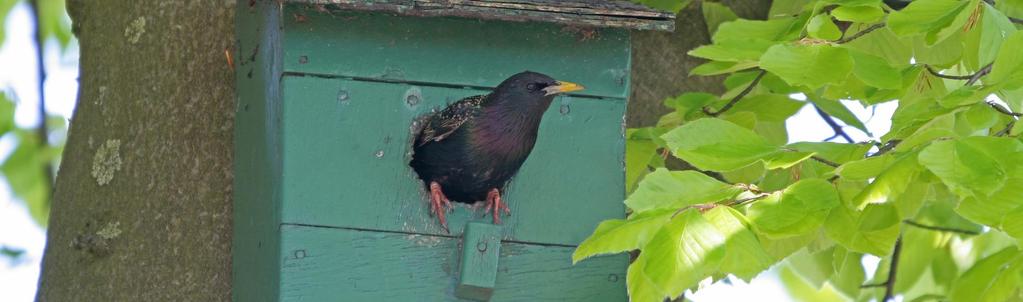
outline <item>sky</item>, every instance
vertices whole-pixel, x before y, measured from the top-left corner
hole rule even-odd
[[[0,245],[24,249],[26,254],[14,261],[0,258],[0,301],[17,302],[33,300],[37,286],[39,267],[45,243],[45,231],[30,218],[27,210],[22,202],[13,198],[5,182],[0,182]],[[31,16],[25,4],[19,4],[6,19],[6,39],[0,51],[0,90],[15,95],[19,103],[15,122],[24,127],[33,127],[38,121],[37,113],[38,95],[36,88],[35,54],[32,39]],[[77,92],[77,45],[75,41],[63,55],[54,41],[47,45],[44,56],[48,72],[48,79],[45,88],[48,112],[69,119],[73,111]],[[730,279],[732,285],[720,283],[704,286],[695,294],[690,293],[686,296],[696,302],[719,301],[785,301],[790,300],[773,269],[747,283],[734,278]],[[894,102],[882,104],[873,109],[861,107],[857,102],[845,101],[847,105],[875,136],[871,137],[851,127],[845,127],[846,132],[856,141],[875,140],[889,130],[891,115],[895,108]],[[821,141],[833,135],[831,128],[818,116],[812,106],[804,106],[796,115],[787,121],[790,142],[805,141]],[[13,148],[10,135],[0,138],[0,161],[6,158]],[[878,261],[877,257],[866,257],[864,263],[870,275]],[[800,95],[793,95],[795,99],[806,100]]]

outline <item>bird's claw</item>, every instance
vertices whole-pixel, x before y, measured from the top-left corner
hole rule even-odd
[[[511,214],[510,208],[503,202],[498,189],[495,188],[488,192],[486,203],[486,206],[484,210],[484,216],[488,213],[492,214],[494,224],[501,224],[500,214],[503,212],[506,215],[510,216]]]
[[[450,233],[446,223],[445,212],[453,212],[453,207],[450,202],[450,201],[444,194],[439,183],[435,182],[431,182],[430,186],[431,208],[430,210],[431,214],[437,216],[442,228],[444,229],[446,233]]]

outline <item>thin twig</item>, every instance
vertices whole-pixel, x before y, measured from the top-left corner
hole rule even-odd
[[[745,203],[761,199],[771,195],[766,193],[762,193],[755,196],[751,197],[734,200],[734,201],[728,204],[728,206],[736,206],[741,205]]]
[[[1015,121],[1010,121],[1004,128],[994,134],[994,136],[999,137],[1008,135],[1011,131],[1017,121],[1013,120]]]
[[[992,62],[983,67],[975,73],[969,79],[964,85],[964,86],[968,86],[972,85],[977,82],[980,78],[986,75],[991,72],[993,64],[993,62]]]
[[[902,244],[902,235],[900,234],[895,243],[895,245],[892,253],[892,257],[888,274],[888,278],[885,282],[885,296],[879,301],[884,302],[892,300],[894,296],[894,287],[896,280],[896,274],[901,252]]]
[[[854,141],[848,134],[844,132],[841,125],[838,124],[830,115],[814,104],[814,108],[824,121],[831,127],[835,134],[842,137],[849,143],[853,143]]]
[[[1023,116],[1023,113],[1016,113],[1007,108],[1006,108],[999,104],[991,101],[986,102],[986,105],[987,104],[994,109],[999,112],[1003,114],[1015,117],[1019,117]]]
[[[839,167],[841,164],[834,162],[819,156],[815,155],[814,154],[811,158],[823,164],[833,167]]]
[[[49,144],[48,139],[47,115],[45,107],[45,91],[44,86],[47,76],[44,59],[44,37],[41,28],[42,24],[39,0],[29,0],[31,12],[35,22],[35,31],[34,40],[36,48],[36,58],[38,78],[38,91],[39,97],[38,108],[38,112],[40,120],[36,132],[40,146],[46,146]],[[52,165],[49,161],[43,164],[44,175],[47,177],[45,185],[47,186],[47,196],[49,196],[53,186],[54,178]]]
[[[873,31],[881,28],[885,26],[885,23],[878,23],[870,26],[848,37],[843,38],[834,42],[837,44],[844,44],[850,42],[867,34]]]
[[[950,232],[962,234],[967,235],[979,235],[980,233],[975,231],[953,228],[927,225],[923,224],[907,219],[907,220],[902,221],[908,225],[909,225],[923,229],[938,231],[943,232]]]
[[[879,287],[885,287],[887,282],[880,282],[882,283],[864,284],[859,287],[862,288],[866,288]]]
[[[1019,24],[1023,24],[1023,19],[1014,17],[1008,17],[1011,22]]]
[[[881,147],[880,146],[878,151],[868,156],[869,157],[874,157],[882,155],[892,150],[894,150],[901,141],[902,140],[895,139],[891,139],[893,140],[890,140],[882,146]]]
[[[931,74],[938,77],[947,79],[962,80],[967,80],[971,79],[974,75],[948,75],[942,74],[935,70],[929,65],[924,65],[925,69]]]
[[[762,69],[760,72],[747,87],[734,97],[718,111],[713,111],[708,107],[703,107],[703,112],[709,116],[715,117],[723,113],[732,108],[735,104],[752,91],[762,78],[766,75],[767,71]]]

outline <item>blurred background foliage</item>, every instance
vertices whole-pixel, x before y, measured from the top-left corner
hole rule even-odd
[[[6,43],[7,22],[8,17],[16,6],[25,5],[31,13],[34,30],[34,58],[36,65],[35,75],[25,73],[24,77],[36,77],[39,100],[35,102],[28,102],[19,98],[19,94],[10,83],[0,82],[0,151],[0,171],[3,175],[3,179],[15,199],[25,204],[35,222],[46,228],[50,206],[50,193],[62,152],[66,134],[67,124],[64,117],[48,113],[46,109],[46,96],[44,88],[46,81],[46,64],[44,53],[49,49],[56,49],[62,54],[69,51],[73,38],[70,19],[67,15],[64,0],[0,0],[0,48]],[[25,253],[19,246],[0,246],[0,257],[17,258]],[[34,125],[20,125],[15,120],[15,112],[33,112],[36,116]],[[29,105],[34,108],[18,108]]]

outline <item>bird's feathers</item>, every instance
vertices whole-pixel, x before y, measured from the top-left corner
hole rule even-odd
[[[416,142],[416,146],[422,146],[431,142],[438,142],[448,137],[453,133],[467,121],[481,113],[481,104],[487,95],[477,95],[462,99],[450,105],[438,114],[428,117]]]

